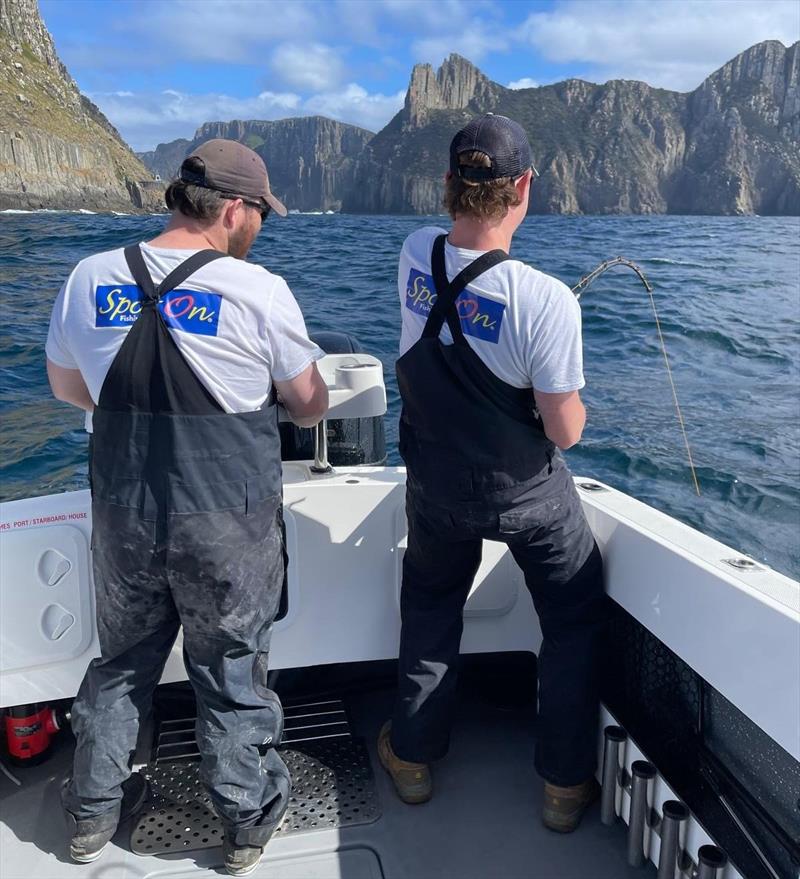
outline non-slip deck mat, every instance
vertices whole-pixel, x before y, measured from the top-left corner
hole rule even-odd
[[[285,820],[276,835],[370,823],[378,819],[381,811],[367,749],[363,742],[350,736],[340,703],[317,703],[317,706],[297,706],[286,709],[290,742],[278,748],[291,773],[293,788]],[[193,734],[187,720],[165,724],[158,737],[154,761],[140,772],[150,781],[151,795],[132,832],[130,849],[138,854],[147,855],[214,847],[222,844],[222,824],[211,810],[209,798],[199,779],[199,768]],[[325,709],[321,720],[316,708],[322,704]],[[178,762],[165,756],[165,752],[174,754]],[[183,725],[179,736],[175,725]]]

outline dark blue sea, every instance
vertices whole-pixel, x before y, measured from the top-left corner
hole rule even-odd
[[[512,254],[571,285],[603,259],[621,254],[639,263],[652,282],[703,495],[695,495],[647,295],[633,274],[622,267],[605,274],[582,297],[588,423],[582,443],[567,454],[573,472],[605,481],[793,577],[800,575],[800,218],[624,217],[547,217],[529,217],[514,240]],[[60,213],[0,214],[0,364],[2,375],[1,497],[6,500],[86,487],[86,440],[81,413],[51,398],[45,374],[44,346],[52,301],[73,264],[84,256],[155,236],[164,218]],[[387,420],[390,463],[400,463],[396,446],[399,406],[393,367],[399,336],[396,260],[404,236],[427,221],[416,217],[369,217],[330,215],[291,215],[286,221],[270,217],[250,257],[286,278],[300,303],[310,330],[331,329],[351,333],[385,363],[390,405]]]

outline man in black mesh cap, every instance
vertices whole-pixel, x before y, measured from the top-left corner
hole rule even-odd
[[[446,755],[453,718],[463,609],[481,559],[482,539],[505,542],[523,571],[541,623],[543,643],[539,656],[539,723],[535,766],[545,780],[544,824],[556,831],[574,831],[587,807],[597,795],[596,762],[598,643],[605,615],[601,558],[561,451],[579,441],[586,418],[579,391],[583,386],[580,308],[566,285],[508,256],[512,236],[525,217],[534,170],[527,136],[519,123],[490,113],[472,120],[452,139],[444,202],[454,222],[450,231],[428,226],[411,234],[403,245],[398,275],[402,328],[397,374],[403,407],[400,424],[400,450],[407,467],[408,546],[403,560],[402,615],[398,697],[392,719],[381,731],[377,750],[401,798],[408,803],[424,802],[433,794],[429,763]]]

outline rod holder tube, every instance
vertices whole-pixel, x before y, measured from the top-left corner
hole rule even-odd
[[[669,800],[664,802],[662,809],[661,840],[658,867],[657,879],[675,879],[679,853],[681,849],[681,828],[683,824],[689,817],[689,811],[685,805],[676,800]]]
[[[631,769],[632,774],[631,783],[631,799],[629,820],[627,854],[627,861],[630,866],[637,867],[642,867],[647,861],[644,846],[644,837],[648,824],[648,791],[649,783],[656,775],[656,768],[647,761],[640,760],[633,762]]]
[[[617,818],[616,799],[619,780],[619,755],[620,747],[627,739],[627,734],[623,728],[613,725],[609,725],[604,728],[604,744],[601,803],[601,822],[605,825],[610,826],[614,824]]]
[[[332,468],[328,460],[327,427],[327,421],[323,419],[313,428],[314,434],[314,463],[311,468],[312,472],[317,473],[325,473],[330,472]]]
[[[721,849],[714,845],[704,845],[699,848],[698,853],[698,862],[697,879],[721,879],[722,873],[728,861],[727,857]]]

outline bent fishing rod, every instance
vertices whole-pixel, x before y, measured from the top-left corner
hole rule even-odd
[[[581,296],[595,280],[611,268],[620,265],[630,268],[638,277],[642,283],[648,295],[653,313],[657,332],[671,390],[676,414],[682,434],[696,493],[700,497],[700,488],[682,413],[680,407],[674,381],[653,293],[653,288],[643,271],[636,263],[622,256],[618,256],[602,262],[590,272],[582,277],[571,290],[579,301]]]

